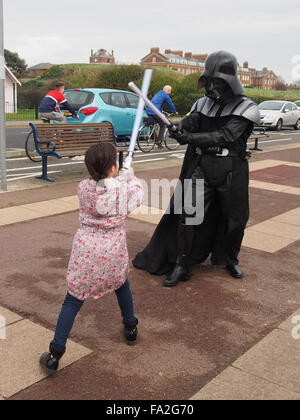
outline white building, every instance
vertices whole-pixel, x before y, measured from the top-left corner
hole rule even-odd
[[[5,112],[8,113],[16,113],[17,111],[17,87],[22,85],[19,81],[13,74],[6,65],[5,68]]]

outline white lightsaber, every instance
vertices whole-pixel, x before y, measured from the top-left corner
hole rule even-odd
[[[147,97],[143,92],[139,90],[137,86],[132,82],[130,84],[129,82],[129,87],[138,95],[143,99],[147,106],[151,108],[156,115],[162,120],[167,127],[175,132],[179,131],[178,130],[177,126],[173,125],[172,122],[167,119],[159,110]]]
[[[134,125],[130,143],[127,156],[124,165],[124,169],[129,169],[131,166],[135,149],[137,139],[143,116],[144,109],[145,105],[145,102],[141,96],[140,97],[137,112]],[[147,69],[145,72],[142,87],[142,94],[147,97],[151,81],[153,70]]]

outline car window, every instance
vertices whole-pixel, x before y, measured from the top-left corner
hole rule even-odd
[[[125,97],[123,93],[117,93],[115,92],[111,94],[111,105],[117,107],[123,108],[127,108],[127,105]]]
[[[284,111],[291,111],[292,109],[292,104],[286,104],[284,108]]]
[[[292,109],[293,111],[297,110],[297,106],[296,105],[292,105]]]
[[[133,94],[126,94],[126,96],[128,100],[130,108],[137,109],[138,107],[139,101],[139,97]]]
[[[105,103],[109,105],[110,105],[110,93],[108,92],[109,93],[104,93],[100,94],[100,96],[104,102]]]
[[[269,101],[265,101],[259,105],[259,109],[262,110],[281,110],[282,107],[284,103],[282,102]]]
[[[82,107],[83,107],[92,103],[94,99],[94,94],[90,92],[82,91],[78,90],[74,90],[72,91],[65,91],[65,93],[64,94],[67,100],[76,111],[77,111]]]

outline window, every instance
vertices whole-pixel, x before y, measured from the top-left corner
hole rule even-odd
[[[86,106],[93,103],[94,98],[94,94],[90,92],[79,90],[71,90],[69,91],[65,91],[65,93],[64,94],[67,100],[75,110],[76,111],[77,111],[82,107]]]
[[[111,94],[111,105],[116,107],[123,108],[127,108],[127,105],[125,97],[123,93],[119,93],[115,92]]]
[[[100,96],[105,103],[109,105],[110,105],[110,93],[103,93],[101,94],[100,95]]]
[[[284,108],[283,112],[284,111],[287,112],[291,111],[293,107],[292,104],[287,104]]]
[[[126,94],[127,100],[128,98],[129,106],[130,108],[137,109],[138,107],[139,101],[139,97],[133,94]]]

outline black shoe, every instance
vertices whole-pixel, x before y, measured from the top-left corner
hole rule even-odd
[[[173,287],[177,286],[178,283],[182,281],[183,282],[190,280],[191,276],[191,274],[188,267],[188,260],[187,256],[183,255],[179,256],[177,260],[176,265],[172,272],[169,274],[164,282],[164,286],[167,287]]]
[[[138,320],[136,320],[136,324],[132,326],[128,325],[125,325],[124,328],[126,343],[127,345],[131,346],[135,346],[137,343],[138,330],[137,326],[138,324]]]
[[[242,269],[238,266],[240,265],[228,265],[227,264],[226,269],[230,274],[233,277],[238,279],[242,279],[244,276]]]
[[[49,353],[45,353],[41,356],[40,361],[40,365],[44,372],[47,376],[51,376],[56,374],[59,366],[59,360],[63,357],[64,353],[65,352],[59,352],[57,351],[50,345]]]
[[[163,149],[163,147],[162,143],[157,143],[157,147],[160,149]]]

